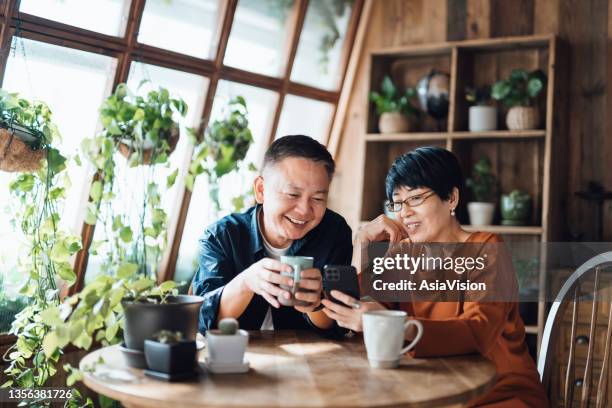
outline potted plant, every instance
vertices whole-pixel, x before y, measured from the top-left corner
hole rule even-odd
[[[219,193],[219,186],[221,178],[235,171],[242,169],[247,153],[253,142],[253,137],[249,125],[247,105],[245,99],[241,96],[236,96],[230,100],[225,108],[221,118],[213,121],[199,138],[199,144],[197,140],[198,136],[191,132],[192,143],[197,144],[194,150],[193,158],[186,179],[186,185],[189,190],[193,189],[195,178],[203,173],[207,176],[209,196],[214,206],[215,213],[219,212],[221,208]],[[237,212],[244,208],[246,199],[250,193],[250,189],[248,193],[242,194],[232,199],[233,210]],[[246,166],[246,171],[255,171],[255,166],[249,162]]]
[[[370,100],[374,103],[379,119],[378,125],[380,133],[400,133],[410,131],[410,123],[407,117],[416,115],[417,109],[412,105],[412,101],[416,94],[415,88],[407,87],[403,94],[400,94],[390,77],[387,74],[383,79],[380,93],[373,91],[369,94]]]
[[[46,103],[39,101],[29,101],[21,97],[16,93],[10,93],[0,88],[0,170],[11,172],[30,172],[40,169],[43,157],[53,140],[59,140],[59,132],[52,120],[52,114]]]
[[[160,87],[156,90],[151,90],[144,96],[135,95],[129,89],[126,84],[122,83],[117,86],[114,93],[105,100],[100,110],[100,119],[104,128],[103,135],[116,143],[121,154],[130,159],[131,165],[146,164],[161,162],[172,152],[178,143],[179,135],[179,126],[175,116],[184,117],[187,112],[187,105],[181,98],[171,98],[168,90]]]
[[[502,101],[504,105],[510,108],[506,117],[506,123],[509,130],[519,130],[536,129],[539,125],[539,115],[537,109],[532,104],[536,97],[545,89],[547,79],[545,73],[541,70],[535,70],[529,73],[523,69],[515,69],[511,73],[508,79],[498,81],[493,85],[492,92],[492,97],[497,100]]]
[[[151,339],[145,340],[145,356],[148,369],[146,374],[171,380],[178,377],[184,378],[195,374],[195,369],[197,361],[197,350],[195,340],[191,340],[185,339],[180,331],[175,331],[163,330],[153,335]],[[166,374],[160,376],[159,373]]]
[[[244,361],[244,356],[248,342],[249,336],[248,332],[240,329],[237,320],[232,318],[225,318],[220,321],[217,329],[208,330],[206,333],[208,352],[207,365],[210,370],[214,372],[243,372],[248,369],[248,362]]]
[[[471,225],[476,226],[490,225],[492,224],[495,207],[494,203],[492,202],[495,195],[496,179],[492,172],[490,161],[484,156],[474,165],[472,177],[467,179],[466,185],[471,189],[474,201],[468,203],[468,211]]]
[[[509,194],[502,194],[501,201],[500,209],[501,207],[502,225],[506,225],[519,226],[528,224],[528,221],[530,213],[531,199],[528,193],[518,190],[514,190]]]
[[[484,87],[474,88],[468,87],[465,94],[466,100],[472,105],[469,109],[469,131],[473,132],[488,131],[497,129],[497,110],[495,106],[489,105],[491,98],[491,91],[490,86],[482,86]]]

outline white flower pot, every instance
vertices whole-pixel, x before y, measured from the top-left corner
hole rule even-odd
[[[245,330],[240,329],[236,334],[223,334],[218,330],[209,330],[206,332],[207,346],[210,360],[214,363],[223,364],[239,364],[243,363],[245,351],[248,343],[249,335]]]
[[[490,106],[473,106],[469,108],[469,131],[474,132],[496,130],[497,128],[497,111],[496,107]]]
[[[533,107],[513,106],[515,107],[510,108],[506,116],[506,123],[509,130],[528,130],[537,129],[539,125],[539,115],[537,109]]]
[[[470,222],[471,226],[479,226],[492,225],[495,207],[494,203],[481,202],[471,202],[467,204]]]
[[[379,122],[379,129],[380,133],[401,133],[409,131],[410,125],[408,120],[404,114],[397,112],[386,112],[380,115]]]

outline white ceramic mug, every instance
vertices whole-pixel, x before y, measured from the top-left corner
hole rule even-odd
[[[398,366],[401,356],[405,353],[413,349],[421,338],[423,333],[423,327],[421,322],[417,320],[407,320],[407,313],[403,311],[389,310],[366,311],[362,316],[363,322],[363,334],[368,358],[370,365],[374,368],[394,368]],[[417,329],[417,334],[411,343],[402,349],[406,329],[413,324]]]

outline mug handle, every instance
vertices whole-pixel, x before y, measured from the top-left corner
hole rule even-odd
[[[301,276],[302,265],[300,264],[294,264],[296,265],[292,265],[293,269],[293,281],[292,293],[296,293],[297,292],[299,288],[299,284]]]
[[[421,322],[417,320],[408,320],[404,325],[404,331],[411,325],[415,325],[417,328],[417,334],[413,340],[409,345],[405,347],[401,350],[400,354],[404,354],[413,349],[419,341],[421,338],[423,334],[423,326]]]

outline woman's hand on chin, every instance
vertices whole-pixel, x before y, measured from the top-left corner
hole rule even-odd
[[[363,331],[362,320],[362,314],[368,311],[377,310],[385,310],[386,308],[381,304],[377,302],[361,302],[346,294],[332,289],[331,296],[343,304],[338,304],[327,299],[322,300],[324,307],[323,312],[329,317],[337,322],[339,326],[357,332]]]
[[[357,235],[357,240],[364,244],[371,242],[384,241],[388,240],[392,243],[397,243],[408,237],[408,231],[406,226],[398,220],[392,219],[381,213],[378,217],[361,227]]]

